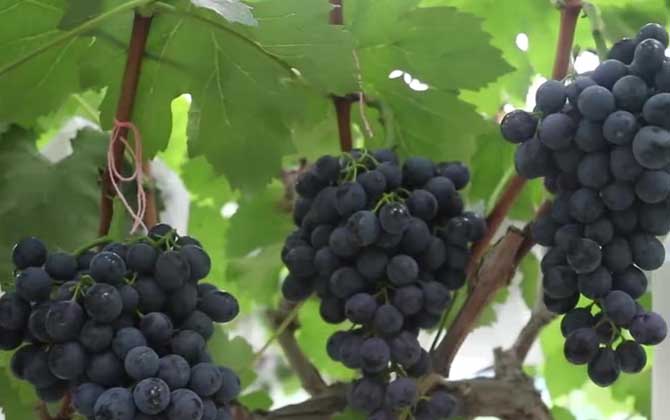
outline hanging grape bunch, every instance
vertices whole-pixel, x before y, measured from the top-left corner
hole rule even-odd
[[[656,313],[647,311],[635,301],[647,291],[648,281],[644,272],[659,269],[665,260],[664,246],[657,237],[670,232],[670,82],[670,63],[665,56],[669,36],[659,24],[646,24],[634,39],[624,39],[616,43],[609,52],[609,57],[592,72],[576,76],[567,82],[547,81],[537,91],[537,112],[533,114],[518,110],[507,114],[501,125],[503,136],[512,143],[519,143],[515,158],[517,173],[526,178],[544,177],[545,185],[555,196],[549,213],[538,218],[532,228],[534,241],[550,248],[542,261],[545,301],[550,310],[564,315],[561,328],[566,339],[564,351],[567,359],[573,364],[588,364],[588,373],[592,381],[602,387],[616,382],[621,372],[639,373],[646,365],[646,354],[642,345],[655,345],[663,341],[667,333],[666,322]],[[581,295],[591,302],[576,308]]]
[[[14,247],[12,258],[16,268],[15,291],[0,296],[0,350],[16,350],[10,363],[14,375],[32,384],[41,400],[54,403],[71,391],[75,409],[85,417],[97,420],[169,419],[216,420],[232,419],[229,404],[239,395],[240,380],[231,369],[213,363],[206,349],[206,342],[213,335],[215,323],[230,322],[238,313],[238,304],[233,296],[207,283],[199,283],[210,271],[210,259],[197,240],[187,236],[178,237],[168,225],[156,225],[146,237],[136,238],[126,243],[109,243],[99,252],[83,250],[74,254],[47,251],[45,244],[35,237],[23,240]]]
[[[337,324],[349,321],[355,327],[331,335],[326,346],[330,357],[352,369],[360,369],[363,376],[352,385],[349,395],[350,406],[368,413],[371,419],[393,419],[398,413],[411,411],[417,420],[448,418],[454,413],[455,401],[449,394],[439,390],[418,402],[416,378],[431,371],[430,355],[420,345],[417,337],[419,330],[436,327],[452,299],[451,292],[465,285],[470,242],[482,237],[486,228],[484,220],[469,212],[464,212],[464,205],[458,191],[469,183],[469,169],[459,162],[435,163],[423,157],[410,157],[401,166],[391,150],[368,151],[356,150],[339,159],[332,156],[322,156],[310,170],[300,175],[296,187],[298,194],[294,210],[294,221],[298,227],[286,240],[281,258],[290,271],[281,288],[288,301],[302,301],[315,292],[320,299],[320,314],[327,323]]]

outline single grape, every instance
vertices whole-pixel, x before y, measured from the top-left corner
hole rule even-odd
[[[569,297],[561,299],[556,299],[549,296],[545,294],[543,296],[543,300],[548,310],[554,313],[559,314],[563,314],[567,313],[571,309],[575,308],[579,300],[579,293],[575,293],[575,294]]]
[[[136,407],[131,392],[125,388],[116,387],[108,389],[101,394],[94,406],[94,418],[102,420],[133,420],[136,412]]]
[[[581,188],[573,193],[570,198],[569,205],[570,216],[581,223],[594,223],[603,213],[605,208],[604,204],[605,193],[602,200],[596,192],[588,188]],[[634,198],[631,188],[630,194],[632,199]]]
[[[519,145],[516,150],[514,159],[516,171],[520,176],[528,179],[532,179],[548,175],[553,171],[553,156],[550,149],[545,146],[537,139],[532,139]]]
[[[127,265],[130,270],[143,274],[149,274],[153,272],[158,253],[156,249],[149,244],[140,242],[132,245],[128,248],[128,252],[126,258]]]
[[[608,59],[615,59],[620,61],[626,64],[630,64],[633,60],[635,49],[637,45],[637,41],[634,39],[624,38],[614,43],[608,54]]]
[[[147,341],[141,331],[133,327],[126,327],[117,331],[112,341],[112,349],[117,356],[121,359],[125,359],[125,358],[129,351],[136,347],[147,346]]]
[[[149,342],[159,344],[166,343],[171,338],[173,331],[173,325],[169,317],[162,313],[158,312],[153,312],[145,315],[141,318],[139,326],[142,333]]]
[[[345,218],[360,210],[363,210],[368,200],[366,192],[361,184],[354,182],[345,182],[337,187],[335,195],[336,200],[335,203],[335,207],[339,215]]]
[[[418,279],[419,268],[416,260],[409,256],[400,254],[391,258],[386,268],[386,272],[390,282],[397,286],[402,286],[414,283]]]
[[[208,397],[213,395],[221,388],[223,381],[223,376],[219,369],[216,365],[209,363],[199,363],[191,368],[191,376],[188,387],[201,397]]]
[[[28,267],[17,275],[15,281],[16,291],[19,296],[26,301],[35,302],[39,302],[48,299],[54,282],[44,269],[36,267]]]
[[[178,289],[191,278],[191,268],[187,259],[179,251],[168,251],[159,255],[156,261],[154,272],[155,279],[159,286],[166,291],[170,291]]]
[[[545,294],[556,299],[561,299],[569,297],[577,292],[577,276],[571,268],[566,266],[558,266],[548,270],[544,278],[543,285]]]
[[[97,384],[89,382],[84,382],[75,388],[72,394],[73,407],[81,414],[88,417],[94,416],[94,409],[95,403],[100,396],[106,389]]]
[[[584,117],[592,121],[604,121],[615,109],[615,99],[611,92],[605,87],[594,85],[586,88],[581,92],[578,98],[578,106],[579,110]]]
[[[631,296],[624,292],[619,290],[613,290],[603,299],[602,304],[603,311],[609,319],[619,326],[625,326],[630,324],[637,312],[637,308],[634,300]]]
[[[647,363],[647,356],[643,347],[634,341],[627,340],[621,342],[616,349],[616,356],[620,363],[621,371],[628,373],[640,373]]]
[[[334,324],[338,324],[344,321],[346,318],[343,301],[336,297],[332,296],[329,296],[322,299],[320,305],[320,314],[323,320],[329,323]]]
[[[620,237],[616,237],[602,249],[602,261],[605,267],[614,272],[618,272],[626,269],[633,261],[632,251],[628,241]]]
[[[51,304],[45,318],[45,328],[47,333],[54,342],[61,342],[76,340],[84,323],[84,312],[80,305],[74,301],[58,301]]]
[[[590,224],[586,225],[583,232],[584,237],[592,240],[598,243],[602,246],[607,244],[613,239],[614,235],[614,226],[612,222],[607,218],[603,217]]]
[[[506,114],[501,123],[501,131],[503,138],[512,143],[521,143],[531,139],[535,134],[539,120],[532,114],[523,110],[515,110]]]
[[[70,254],[62,252],[49,253],[44,267],[48,274],[55,280],[64,281],[71,280],[76,276],[78,268],[76,257]]]
[[[49,369],[54,375],[60,379],[67,380],[74,380],[79,378],[85,371],[87,362],[87,357],[85,349],[76,340],[61,344],[57,344],[51,347],[49,351]]]
[[[90,267],[90,273],[96,282],[112,284],[112,285],[121,284],[127,272],[126,262],[116,253],[107,251],[103,251],[98,254],[91,260]]]
[[[112,345],[114,335],[114,331],[111,325],[99,323],[93,320],[88,320],[83,324],[79,337],[79,341],[84,347],[88,351],[96,353],[104,350]]]
[[[121,296],[117,289],[109,284],[101,283],[96,283],[86,291],[84,298],[84,307],[88,316],[99,322],[106,323],[110,323],[122,313],[123,308],[123,304]]]
[[[627,75],[618,80],[613,86],[612,91],[618,108],[629,112],[638,113],[642,110],[643,106],[649,95],[649,89],[645,81],[639,77],[632,75]]]
[[[596,332],[591,328],[578,328],[567,336],[564,347],[564,355],[569,362],[577,365],[589,363],[597,356],[599,349],[599,341]]]
[[[595,326],[595,319],[588,308],[576,308],[566,313],[561,322],[561,331],[563,336],[566,337],[575,331],[581,328],[589,328]]]
[[[547,80],[539,87],[536,93],[536,102],[538,107],[543,113],[548,114],[560,111],[563,107],[567,98],[567,94],[566,89],[562,82],[554,80]]]
[[[31,267],[41,267],[46,262],[47,256],[47,249],[44,243],[39,239],[35,237],[28,237],[15,244],[12,250],[12,261],[17,269],[22,270]]]
[[[656,345],[661,343],[667,335],[667,324],[660,315],[654,312],[649,312],[635,316],[630,326],[629,331],[636,342],[645,345]]]
[[[362,210],[351,215],[347,221],[347,226],[355,243],[359,246],[367,246],[376,242],[379,237],[381,229],[377,216],[371,211],[366,210]]]
[[[349,404],[352,408],[363,411],[367,413],[371,413],[380,408],[384,401],[385,390],[383,385],[375,379],[369,378],[362,378],[353,383],[349,392],[348,397]]]
[[[588,369],[588,374],[591,380],[597,385],[602,387],[606,387],[612,384],[618,379],[621,370],[620,363],[614,350],[607,348],[602,348],[594,358],[589,362]]]
[[[605,138],[603,134],[603,125],[599,122],[593,122],[586,119],[581,119],[578,124],[574,139],[575,143],[579,149],[585,152],[593,152],[605,150],[608,146]]]
[[[112,351],[107,351],[105,352],[91,355],[86,371],[86,376],[90,381],[105,387],[109,387],[121,385],[124,380],[124,369],[122,361],[117,358]]]
[[[437,200],[433,194],[426,190],[420,189],[412,191],[412,192],[406,201],[407,207],[412,215],[426,221],[432,220],[437,214],[438,208],[438,204]]]
[[[361,366],[364,371],[368,373],[378,373],[386,369],[390,360],[390,349],[384,340],[376,337],[372,337],[365,340],[362,344],[360,350],[361,362]]]
[[[358,176],[356,180],[363,188],[365,191],[368,201],[372,202],[378,200],[387,189],[387,181],[383,172],[379,170],[373,170],[362,173]]]
[[[198,309],[199,309],[210,317],[214,322],[223,323],[229,322],[237,316],[239,312],[239,304],[236,298],[227,292],[219,291],[209,293],[202,297],[198,305]]]
[[[171,347],[172,353],[179,355],[191,363],[196,362],[201,352],[205,350],[206,343],[204,338],[201,335],[194,331],[188,330],[182,330],[173,337],[171,341]]]
[[[400,377],[388,384],[386,392],[386,406],[395,410],[400,409],[414,405],[416,403],[418,396],[418,392],[416,380],[404,377]]]
[[[607,295],[612,288],[613,281],[612,276],[606,268],[601,266],[593,272],[585,274],[580,274],[578,277],[578,288],[580,293],[591,299],[598,299]]]
[[[640,42],[646,39],[654,39],[658,41],[667,48],[668,44],[668,34],[665,30],[662,25],[655,23],[646,23],[640,30],[637,35],[636,40]]]
[[[20,297],[17,293],[12,292],[8,292],[0,296],[0,327],[10,330],[20,330],[24,329],[31,314],[31,308],[29,304]]]
[[[361,247],[357,244],[352,232],[345,227],[338,227],[333,230],[329,239],[329,248],[336,256],[344,258],[350,258],[355,256],[359,251]],[[382,226],[383,228],[383,221]]]
[[[638,267],[644,270],[651,271],[660,268],[665,260],[665,249],[662,243],[655,237],[649,234],[637,233],[630,237],[630,244],[633,256],[633,260]]]
[[[633,144],[633,151],[635,158],[639,164],[648,169],[661,169],[670,164],[670,132],[662,128],[654,126],[645,126],[639,130],[634,139]]]
[[[634,299],[639,299],[647,290],[648,282],[644,273],[636,267],[631,265],[624,270],[613,275],[613,289],[623,291]]]
[[[665,46],[660,42],[655,39],[646,39],[640,42],[639,42],[635,50],[634,58],[630,66],[631,73],[645,77],[650,78],[654,76],[656,72],[660,70],[663,64],[665,57]]]
[[[628,69],[626,65],[620,61],[615,59],[607,59],[599,64],[593,72],[591,77],[597,84],[610,90],[616,82],[628,74]]]
[[[348,319],[354,323],[362,324],[366,324],[372,321],[378,306],[375,298],[367,293],[357,293],[346,300],[345,309],[345,313]]]
[[[128,352],[124,360],[124,365],[126,373],[132,378],[136,380],[140,380],[154,376],[155,376],[159,368],[159,357],[153,349],[145,346],[140,346],[132,349]]]
[[[662,170],[658,170],[654,171],[645,171],[638,179],[635,184],[635,192],[638,198],[644,202],[652,204],[661,202],[670,197],[670,173]]]
[[[146,378],[137,383],[133,391],[133,400],[138,410],[145,414],[154,415],[158,414],[167,408],[170,402],[170,389],[164,381],[158,378]]]
[[[383,335],[388,336],[398,333],[401,329],[404,321],[402,313],[392,305],[388,304],[384,304],[379,306],[375,314],[373,321],[374,329]]]
[[[134,284],[133,286],[137,292],[139,297],[138,308],[142,313],[158,312],[162,309],[167,298],[165,293],[154,279],[150,277],[144,277],[140,276]]]
[[[575,271],[578,274],[590,273],[597,269],[601,262],[602,256],[600,246],[595,242],[589,239],[579,239],[581,240],[574,241],[571,248],[567,253],[567,260],[569,264]]]
[[[580,183],[585,187],[596,189],[602,188],[608,184],[611,178],[610,173],[610,158],[607,153],[599,152],[593,152],[585,155],[580,162],[577,169],[577,175]]]
[[[577,127],[574,121],[567,115],[559,112],[557,113],[550,114],[543,118],[538,129],[538,137],[543,144],[548,148],[554,150],[561,150],[567,148],[571,143],[576,133]]]

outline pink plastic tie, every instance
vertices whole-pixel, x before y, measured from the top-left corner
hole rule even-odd
[[[133,220],[133,224],[130,232],[135,233],[141,226],[146,232],[147,228],[143,220],[146,212],[147,202],[146,194],[143,184],[143,177],[142,140],[140,132],[133,123],[115,120],[114,127],[111,134],[107,156],[107,166],[112,186],[117,196],[121,201]],[[114,147],[117,142],[121,142],[130,154],[134,162],[135,170],[130,176],[124,177],[117,169],[114,154]],[[134,182],[136,183],[137,197],[137,210],[134,210],[122,193],[119,184],[125,182]],[[132,131],[134,142],[134,148],[132,148],[127,140],[121,136],[121,130],[128,129]]]

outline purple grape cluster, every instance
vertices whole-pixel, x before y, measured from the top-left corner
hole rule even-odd
[[[601,386],[609,386],[617,380],[621,372],[638,373],[646,366],[646,353],[642,345],[657,345],[667,336],[667,325],[659,314],[645,310],[637,301],[647,292],[648,281],[645,272],[658,269],[665,262],[665,249],[658,237],[670,232],[670,87],[670,61],[665,56],[669,36],[660,24],[646,24],[634,39],[624,39],[613,45],[608,57],[594,71],[572,77],[566,82],[549,80],[538,89],[536,98],[537,108],[534,113],[517,110],[506,115],[501,124],[503,138],[518,145],[515,157],[516,171],[526,179],[543,177],[547,189],[555,195],[550,211],[536,220],[531,229],[536,242],[549,248],[542,262],[544,299],[548,309],[564,315],[561,326],[565,338],[565,356],[573,364],[588,364],[588,373],[592,381]],[[582,307],[577,307],[581,295],[590,301]]]
[[[33,385],[39,398],[46,402],[56,402],[71,392],[75,409],[85,418],[97,420],[231,420],[230,404],[240,393],[240,380],[232,369],[214,364],[205,346],[214,332],[215,323],[230,322],[239,312],[238,303],[233,296],[201,281],[210,273],[211,259],[196,239],[186,236],[179,237],[170,226],[159,224],[149,230],[148,236],[135,238],[126,243],[110,242],[100,251],[86,250],[76,253],[50,252],[40,239],[29,237],[15,245],[12,256],[16,271],[15,290],[0,296],[0,350],[15,350],[11,360],[11,369],[15,376]]]
[[[282,288],[284,297],[290,301],[301,301],[316,293],[320,301],[320,314],[327,323],[338,324],[349,321],[354,327],[334,334],[328,339],[327,350],[331,358],[361,372],[363,376],[352,385],[349,395],[350,406],[368,414],[370,419],[394,419],[402,410],[411,410],[416,420],[448,418],[455,413],[455,399],[442,391],[437,391],[427,399],[418,400],[416,378],[431,372],[430,354],[421,347],[417,338],[420,329],[434,328],[451,302],[453,292],[465,284],[470,243],[481,238],[485,232],[485,221],[471,212],[466,212],[459,191],[469,183],[469,169],[460,162],[437,163],[422,157],[410,157],[400,164],[397,155],[389,150],[356,150],[341,157],[324,156],[299,177],[296,187],[298,195],[294,209],[294,220],[298,228],[286,238],[282,259],[289,271]]]

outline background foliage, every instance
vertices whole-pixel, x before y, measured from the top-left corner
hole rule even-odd
[[[278,256],[282,240],[292,227],[280,174],[297,166],[299,159],[338,153],[337,130],[330,95],[365,91],[366,105],[352,110],[357,145],[395,147],[402,155],[421,154],[440,160],[461,160],[470,165],[475,180],[465,193],[470,207],[482,212],[490,208],[512,171],[513,148],[500,140],[495,121],[504,104],[525,107],[527,93],[536,77],[550,75],[559,16],[550,0],[384,0],[345,0],[345,27],[329,26],[327,0],[250,0],[256,27],[229,22],[214,12],[182,0],[169,0],[153,6],[156,14],[151,29],[133,119],[142,132],[146,157],[158,156],[181,177],[190,194],[189,233],[201,239],[214,258],[211,280],[238,295],[247,317],[239,322],[238,331],[263,323],[262,311],[277,303],[281,265]],[[0,257],[3,283],[10,278],[8,259],[10,245],[21,236],[37,234],[54,247],[70,250],[95,236],[98,217],[99,168],[104,165],[106,135],[94,130],[80,131],[72,141],[72,155],[53,163],[39,153],[72,117],[81,117],[108,130],[112,124],[135,6],[147,6],[149,0],[0,0],[0,120],[3,124],[0,145]],[[650,372],[621,380],[610,392],[586,384],[584,370],[569,368],[562,356],[560,333],[555,322],[540,337],[545,363],[529,367],[545,389],[557,419],[573,419],[573,407],[581,405],[597,419],[619,412],[649,416]],[[251,344],[234,332],[234,339],[220,331],[212,345],[225,364],[239,367],[247,391],[242,400],[252,408],[269,408],[273,396],[291,394],[298,385],[278,356],[270,366],[279,382],[257,377]],[[633,34],[643,22],[667,20],[668,6],[660,0],[598,0],[606,41]],[[327,359],[324,342],[333,329],[319,320],[315,303],[309,302],[302,310],[298,339],[310,358],[331,380],[349,379],[352,373]],[[29,418],[34,396],[8,373],[8,354],[0,355],[0,404],[8,419]],[[530,182],[510,215],[515,220],[528,220],[544,197],[541,183]],[[520,283],[523,299],[531,307],[536,297],[539,264],[532,254],[524,261]],[[594,49],[592,21],[586,16],[579,22],[575,50]],[[527,51],[520,49],[516,41],[521,32],[529,39]],[[221,208],[234,202],[238,211],[224,217]],[[480,320],[483,325],[496,321],[493,309]],[[496,300],[502,303],[508,296],[505,290]]]

